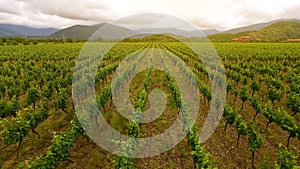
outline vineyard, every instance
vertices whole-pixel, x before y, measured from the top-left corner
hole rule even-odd
[[[84,86],[93,86],[89,77],[81,77],[74,73],[77,58],[84,44],[41,43],[34,45],[0,46],[0,168],[28,168],[32,169],[69,168],[114,168],[118,169],[147,168],[270,168],[289,169],[300,165],[300,44],[294,43],[212,43],[224,65],[209,65],[210,71],[224,68],[227,79],[221,79],[218,74],[210,73],[197,55],[189,48],[181,42],[120,42],[106,53],[98,67],[94,82],[97,105],[102,115],[112,128],[122,134],[135,138],[143,138],[156,136],[172,126],[180,112],[185,115],[180,119],[183,124],[188,123],[189,118],[189,109],[183,109],[183,96],[180,91],[180,84],[189,83],[199,88],[198,98],[186,98],[199,103],[200,107],[195,124],[189,128],[182,127],[187,136],[173,148],[159,155],[146,158],[132,158],[112,154],[97,145],[86,133],[89,123],[82,127],[76,115],[73,101],[84,97],[88,101],[89,90]],[[166,105],[162,114],[152,122],[146,123],[137,123],[140,113],[150,109],[151,105],[160,104],[161,100],[150,102],[151,92],[157,89],[164,91],[166,98]],[[138,112],[134,112],[136,119],[129,120],[120,114],[112,98],[112,91],[122,93],[127,89],[122,86],[129,84],[129,93],[128,100]],[[211,104],[214,104],[221,119],[214,133],[206,142],[202,143],[199,137],[209,111]],[[212,102],[213,94],[211,90],[221,88],[223,80],[226,84],[226,102],[223,109],[219,100]],[[136,59],[140,62],[126,65],[117,79],[113,84],[114,75],[120,63],[125,60],[129,63],[131,59]],[[140,72],[130,81],[130,77],[141,62],[148,59],[149,68]],[[186,76],[179,85],[168,72],[180,72]],[[89,114],[93,120],[93,124],[101,126],[98,120],[100,115],[97,111],[89,110]],[[128,156],[134,148],[134,142],[123,143]],[[165,70],[151,69],[151,63],[163,63]],[[72,85],[76,90],[81,91],[82,95],[72,95]],[[189,46],[197,47],[197,43],[189,42]],[[98,43],[104,47],[110,43]],[[175,57],[179,57],[181,62],[176,61]],[[216,83],[209,83],[212,79]]]

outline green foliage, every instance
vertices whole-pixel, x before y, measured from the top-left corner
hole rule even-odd
[[[57,97],[55,101],[55,109],[57,110],[61,109],[61,110],[65,111],[66,106],[67,108],[68,100],[68,95],[66,89],[62,88],[57,95]]]
[[[248,145],[249,147],[252,152],[256,151],[256,150],[261,148],[263,145],[264,141],[262,137],[258,132],[256,128],[256,125],[252,122],[251,121],[248,125],[248,135],[249,133],[248,141]]]
[[[134,152],[135,148],[134,147],[135,142],[134,138],[136,138],[140,137],[141,133],[139,125],[135,120],[133,120],[129,122],[128,127],[128,135],[132,138],[127,141],[122,143],[122,153],[126,153],[126,155],[121,156],[117,156],[114,163],[116,169],[122,168],[123,169],[134,169],[133,160],[132,158],[125,157],[127,156]],[[146,74],[144,79],[143,84],[139,89],[137,93],[136,101],[134,103],[134,107],[137,111],[133,112],[134,118],[138,120],[140,117],[140,113],[142,112],[137,112],[139,111],[143,111],[144,109],[147,98],[147,86],[149,85],[150,79],[150,75],[151,71],[149,69]]]
[[[256,116],[258,115],[256,114],[262,113],[262,107],[259,101],[257,96],[253,96],[255,97],[252,97],[251,101],[251,105],[254,109],[256,113],[253,120],[255,120]]]
[[[228,81],[227,82],[227,88],[226,89],[227,93],[231,93],[233,90],[234,89],[233,84]]]
[[[289,93],[288,96],[287,107],[291,109],[294,113],[292,114],[295,115],[295,114],[300,112],[300,93]]]
[[[252,96],[253,96],[255,91],[259,91],[261,87],[258,81],[254,80],[253,80],[250,86],[252,90]]]
[[[130,121],[128,127],[128,135],[131,137],[137,138],[139,137],[141,133],[140,130],[139,125],[138,123],[134,121]]]
[[[236,116],[236,112],[233,108],[228,105],[225,105],[223,115],[224,118],[226,123],[225,127],[225,131],[226,131],[226,127],[229,123],[231,125],[235,122]]]
[[[23,139],[28,133],[30,129],[34,129],[42,122],[47,118],[49,114],[47,105],[43,104],[41,107],[36,110],[32,108],[27,108],[23,109],[19,112],[18,113],[17,117],[9,119],[9,120],[5,118],[0,123],[2,130],[1,132],[2,136],[2,140],[4,144],[9,145],[14,144],[18,142],[23,140]]]
[[[235,126],[238,134],[241,135],[246,136],[248,133],[248,129],[246,124],[242,121],[242,118],[239,114],[236,118],[235,122]]]
[[[291,169],[296,168],[297,162],[297,156],[287,149],[281,144],[279,144],[279,145],[276,152],[277,152],[276,169]]]
[[[267,123],[270,123],[278,121],[278,114],[276,114],[276,112],[273,107],[271,103],[270,102],[266,104],[264,109],[263,111],[263,115],[270,121]]]
[[[268,92],[268,100],[269,98],[272,102],[272,104],[275,100],[280,101],[283,96],[284,91],[280,88],[278,89],[275,87],[271,85],[270,87],[269,85]]]
[[[57,167],[61,162],[67,160],[69,156],[70,151],[72,147],[76,137],[84,133],[77,118],[74,118],[68,128],[67,131],[62,133],[58,135],[55,135],[51,145],[43,155],[38,157],[34,160],[29,161],[29,165],[28,168],[31,169],[38,169],[42,168],[49,169],[53,169]]]
[[[295,137],[299,139],[300,137],[300,127],[298,127],[296,122],[295,118],[294,118],[284,111],[280,109],[279,108],[276,112],[278,117],[279,117],[276,122],[283,130],[288,131],[290,135],[289,136],[287,143],[288,146],[289,144],[289,142],[290,138]]]
[[[7,145],[9,145],[17,143],[23,139],[28,133],[30,128],[30,126],[27,122],[24,117],[19,117],[17,118],[13,118],[9,120],[5,118],[5,119],[2,120],[0,124],[1,124],[2,131],[1,132],[2,138],[2,142]]]
[[[128,158],[123,156],[117,156],[115,162],[114,161],[115,167],[115,169],[121,169],[119,168],[126,169],[134,169],[134,164],[132,158]]]
[[[147,93],[145,87],[143,86],[142,85],[138,91],[137,95],[137,99],[135,103],[134,104],[134,108],[139,111],[143,111],[144,109],[147,97]]]
[[[240,93],[240,97],[243,103],[242,106],[243,109],[244,103],[245,102],[248,100],[249,96],[249,91],[247,86],[244,86],[241,91]]]
[[[17,112],[19,108],[18,101],[16,100],[13,101],[13,103],[7,103],[6,101],[2,100],[0,100],[0,118],[5,118],[11,115],[16,116],[16,112]]]
[[[105,80],[107,76],[113,72],[118,67],[118,63],[114,63],[112,64],[111,64],[99,69],[96,75],[95,79],[95,83],[97,83],[101,80]]]
[[[109,98],[110,99],[112,97],[111,88],[109,87],[105,87],[103,90],[103,91],[99,97],[97,97],[97,102],[100,107],[104,110],[104,108]]]
[[[39,100],[40,96],[39,98],[39,93],[37,89],[34,87],[30,87],[27,91],[26,96],[26,100],[28,104],[33,104],[35,108],[35,103]]]
[[[34,87],[38,92],[37,96],[48,98],[49,106],[54,104],[57,109],[64,109],[68,95],[64,95],[62,90],[69,90],[72,80],[74,61],[82,46],[74,44],[70,45],[63,45],[41,44],[34,46],[28,45],[10,46],[4,45],[1,50],[0,65],[0,113],[2,117],[8,119],[1,119],[1,127],[2,131],[1,135],[2,143],[14,144],[19,142],[44,119],[49,116],[40,112],[39,98],[36,102],[38,108],[34,109],[27,104],[35,104],[31,101],[26,104],[31,96],[29,90]],[[226,74],[228,78],[227,92],[236,96],[241,96],[245,84],[249,84],[248,88],[255,94],[250,103],[256,113],[260,113],[280,127],[289,134],[289,138],[300,138],[300,129],[297,125],[297,116],[293,117],[286,112],[286,108],[281,104],[286,102],[285,96],[277,105],[272,104],[262,107],[268,98],[272,101],[281,100],[276,98],[276,91],[283,92],[287,91],[287,107],[294,113],[298,113],[299,89],[299,69],[298,56],[299,50],[299,44],[270,44],[216,44],[216,48],[223,60],[226,68]],[[118,64],[131,49],[135,50],[142,46],[149,46],[149,44],[135,45],[129,47],[123,44],[124,50],[120,51],[116,50],[104,56],[96,77],[96,85],[102,89],[102,94],[96,98],[101,108],[108,107],[107,103],[111,96],[110,87],[102,88],[102,82],[107,83]],[[69,133],[69,126],[66,131],[56,134],[59,141],[52,140],[53,145],[41,156],[29,164],[36,168],[53,168],[68,158],[68,152],[73,143],[65,142],[67,138],[73,140],[74,135]],[[198,74],[201,85],[200,91],[209,102],[212,97],[207,81],[209,77],[215,80],[217,90],[219,85],[218,74],[207,74],[206,68],[189,50],[183,51],[178,43],[166,44],[160,46],[171,46],[188,65],[195,65],[195,69]],[[191,146],[193,159],[199,168],[209,168],[207,164],[211,162],[208,153],[204,152],[199,141],[199,131],[195,126],[188,134],[189,145]],[[225,122],[233,123],[238,134],[242,136],[249,135],[248,139],[253,144],[252,149],[259,149],[259,139],[254,139],[260,134],[251,131],[239,115],[230,111],[224,116]],[[182,108],[181,97],[177,84],[172,78],[167,76],[168,83],[173,97],[181,113],[187,114],[182,121],[184,125],[188,118],[189,111]],[[136,109],[142,111],[146,102],[149,79],[146,74],[144,81],[140,86],[134,105]],[[136,65],[130,64],[118,80],[112,84],[112,90],[116,91],[130,76]],[[133,167],[133,162],[131,158],[123,157],[117,157],[115,163],[117,168]],[[139,126],[134,120],[128,123],[128,134],[134,137],[139,137],[141,132]],[[90,77],[85,77],[76,88],[85,92],[89,92],[83,85],[91,85]],[[123,146],[130,154],[134,149],[134,142],[128,142]],[[79,125],[72,127],[80,133],[85,134]],[[216,70],[220,67],[209,64],[208,69]],[[179,69],[190,78],[192,73]],[[114,124],[122,126],[126,124],[119,124],[120,120],[116,119]],[[98,116],[93,109],[89,115]],[[221,100],[216,100],[216,105],[218,108]],[[10,115],[19,111],[15,118]],[[29,108],[31,112],[26,112],[24,106]],[[262,95],[272,93],[275,97],[271,96]],[[210,64],[212,58],[207,59]],[[261,90],[257,88],[263,88],[260,92],[253,92]],[[58,153],[58,155],[51,155],[51,153]],[[269,91],[264,91],[267,86]],[[111,117],[108,113],[105,117]],[[69,113],[68,118],[73,114]],[[13,167],[17,167],[16,163]]]
[[[204,85],[200,87],[200,91],[204,96],[204,100],[208,100],[206,101],[210,102],[212,98],[211,90],[208,86]]]
[[[198,166],[199,169],[204,169],[211,168],[211,163],[212,163],[211,159],[211,155],[210,154],[205,152],[201,145],[199,141],[199,131],[196,127],[194,125],[188,134],[188,142],[190,146],[192,149],[192,156],[194,161]]]
[[[192,150],[192,155],[194,162],[198,164],[198,168],[201,169],[206,169],[211,168],[211,163],[210,154],[206,153],[205,153],[204,149],[199,145],[201,144],[199,144],[195,146],[194,150]]]

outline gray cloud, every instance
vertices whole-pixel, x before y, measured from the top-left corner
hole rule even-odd
[[[103,4],[92,2],[93,3],[89,3],[79,0],[73,0],[70,4],[70,1],[64,0],[54,0],[48,1],[41,3],[41,1],[39,0],[29,0],[31,1],[27,1],[27,5],[30,9],[30,11],[36,11],[40,12],[44,14],[52,15],[56,15],[65,18],[77,20],[86,20],[101,21],[105,21],[110,19],[109,16],[105,16],[105,11],[107,8]]]
[[[34,26],[43,27],[47,26],[52,27],[57,27],[61,28],[75,24],[93,24],[107,21],[111,20],[110,16],[106,15],[107,8],[104,4],[93,2],[86,2],[78,0],[73,0],[71,4],[70,1],[64,0],[53,0],[49,1],[31,0],[24,1],[20,0],[12,0],[8,1],[0,0],[1,6],[0,5],[1,18],[0,22],[3,23],[19,24],[23,24],[29,26]]]
[[[208,1],[202,0],[197,0],[181,1],[175,2],[171,0],[154,0],[142,2],[138,0],[130,0],[125,2],[122,0],[50,0],[0,0],[0,23],[22,24],[23,25],[39,27],[50,27],[63,28],[77,24],[94,24],[113,21],[121,17],[132,14],[143,13],[147,11],[154,12],[161,12],[185,19],[201,28],[206,29],[210,28],[225,29],[236,27],[243,26],[260,22],[267,22],[275,19],[290,18],[300,19],[300,4],[299,0],[292,0],[288,1],[284,0],[254,0],[250,1],[238,0],[212,0]],[[128,21],[128,23],[139,25],[152,23],[151,19],[139,18],[133,21]]]

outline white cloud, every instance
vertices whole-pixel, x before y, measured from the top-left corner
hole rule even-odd
[[[211,28],[226,29],[261,22],[265,22],[276,19],[287,18],[293,18],[300,19],[300,15],[298,11],[300,6],[300,0],[251,0],[247,1],[241,0],[183,0],[179,1],[169,0],[100,0],[51,0],[46,1],[36,0],[9,0],[0,0],[0,23],[20,24],[38,27],[53,27],[62,28],[77,24],[94,24],[102,22],[112,21],[129,15],[147,12],[156,13],[162,13],[172,15],[186,20],[193,23],[201,28]]]

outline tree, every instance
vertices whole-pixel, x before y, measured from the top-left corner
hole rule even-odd
[[[225,126],[224,130],[225,132],[228,124],[232,125],[235,121],[236,115],[236,111],[234,109],[227,105],[225,105],[223,115],[224,118],[226,123]]]
[[[257,81],[253,80],[250,86],[252,90],[252,92],[251,96],[253,96],[255,92],[255,91],[259,91],[261,87],[260,86],[260,85]]]
[[[198,164],[198,168],[201,169],[205,169],[210,168],[211,163],[210,154],[206,153],[205,152],[203,148],[202,148],[200,144],[198,144],[197,146],[196,144],[195,150],[192,151],[192,155],[194,162]]]
[[[27,104],[33,104],[33,105],[35,109],[35,104],[39,99],[39,94],[38,90],[34,87],[31,87],[27,90],[26,97]]]
[[[270,123],[271,125],[271,123],[276,121],[278,120],[277,117],[278,117],[274,109],[273,108],[272,104],[270,103],[271,102],[267,103],[264,109],[263,115],[264,113],[264,115],[268,120],[266,127],[266,131],[268,128]]]
[[[260,104],[257,96],[254,96],[251,100],[251,105],[254,109],[255,111],[255,115],[253,119],[254,122],[258,114],[262,112],[262,108],[261,104]]]
[[[250,149],[250,150],[252,153],[252,167],[254,167],[254,161],[255,151],[256,151],[262,147],[263,146],[263,142],[264,142],[262,137],[258,132],[256,129],[256,125],[252,122],[251,121],[248,125],[248,135],[249,133],[248,141],[248,145]]]
[[[237,146],[238,148],[239,140],[241,135],[244,136],[246,136],[248,132],[247,126],[242,120],[242,118],[239,114],[236,118],[235,122],[235,126],[238,134],[237,142]]]
[[[44,104],[42,104],[42,107],[36,110],[31,107],[22,109],[20,113],[15,117],[10,119],[4,118],[0,123],[2,140],[4,144],[9,145],[17,143],[19,143],[18,147],[18,151],[21,146],[23,139],[28,133],[30,129],[35,133],[37,134],[34,130],[38,125],[48,117],[48,107]],[[17,155],[18,157],[18,152]]]
[[[187,136],[188,136],[188,141],[190,148],[191,146],[192,151],[192,155],[194,163],[194,167],[196,168],[198,164],[198,168],[201,169],[211,168],[211,162],[210,154],[205,152],[203,148],[202,149],[201,144],[199,141],[199,131],[197,127],[193,126],[190,130]]]
[[[287,113],[282,110],[278,109],[276,113],[280,118],[277,119],[277,124],[284,130],[289,132],[289,136],[287,142],[287,147],[289,146],[289,142],[291,138],[295,137],[299,137],[300,135],[300,127],[298,127],[296,122],[295,118],[294,118]]]
[[[58,94],[57,95],[57,99],[55,101],[55,109],[58,110],[60,109],[64,111],[65,112],[66,112],[65,109],[67,107],[68,101],[68,95],[66,89],[62,88],[63,89],[58,89],[60,90]]]
[[[233,90],[233,84],[231,82],[227,81],[227,86],[226,91],[227,91],[226,96],[228,99],[228,93],[231,93]]]
[[[282,89],[278,89],[275,87],[271,85],[270,87],[269,85],[268,92],[268,99],[271,100],[271,101],[274,106],[274,102],[275,100],[280,101],[283,95],[284,91]]]
[[[241,91],[240,93],[240,97],[242,101],[242,110],[244,106],[244,104],[248,99],[249,98],[248,89],[246,86],[244,86]]]
[[[20,148],[24,137],[27,135],[30,128],[30,126],[24,118],[23,116],[17,118],[13,118],[9,120],[6,118],[3,119],[0,124],[2,129],[1,131],[2,141],[5,145],[11,145],[16,143],[20,143],[18,145],[18,152]],[[18,153],[17,152],[17,154],[18,157]]]

